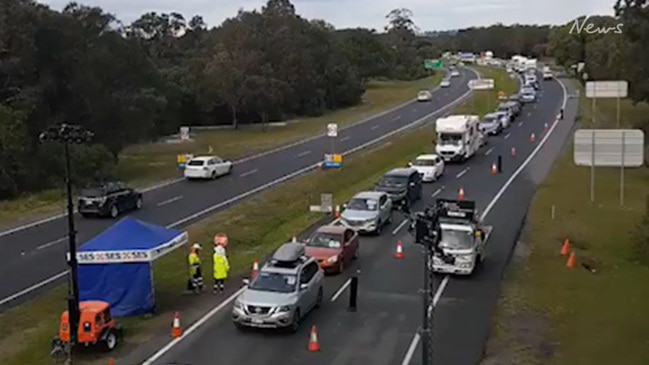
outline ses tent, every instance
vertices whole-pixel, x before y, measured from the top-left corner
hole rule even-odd
[[[155,302],[152,262],[159,258],[186,244],[188,239],[187,233],[154,225],[126,217],[81,246],[77,254],[78,263],[79,293],[80,300],[101,300],[110,303],[113,315],[119,317],[140,315],[154,312]]]

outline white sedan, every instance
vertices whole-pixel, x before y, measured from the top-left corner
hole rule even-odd
[[[435,154],[428,154],[419,156],[412,162],[408,165],[419,172],[418,173],[422,176],[422,181],[429,182],[436,181],[439,177],[443,175],[445,166],[444,162],[442,158]]]
[[[441,87],[443,88],[450,87],[451,83],[449,79],[445,79],[441,81],[440,86]]]
[[[454,69],[451,73],[451,77],[456,77],[460,76],[460,75],[459,71],[455,70]]]
[[[419,91],[417,98],[418,101],[423,102],[431,101],[432,99],[432,94],[430,91],[426,90],[423,90]]]
[[[232,169],[232,161],[224,160],[216,156],[202,156],[200,157],[195,157],[186,163],[184,171],[184,177],[188,179],[215,179],[220,176],[226,175],[230,173]]]

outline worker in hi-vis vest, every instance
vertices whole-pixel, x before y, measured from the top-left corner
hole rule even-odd
[[[188,289],[192,290],[196,292],[201,292],[203,289],[203,281],[201,269],[201,260],[199,254],[202,248],[200,244],[196,243],[192,247],[188,258],[189,268],[189,274]]]
[[[221,246],[216,246],[214,250],[213,260],[214,266],[214,285],[213,289],[214,293],[222,293],[224,290],[224,283],[228,276],[229,271],[230,267],[226,254],[225,249]]]

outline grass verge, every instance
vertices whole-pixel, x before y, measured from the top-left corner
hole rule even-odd
[[[144,144],[128,147],[122,152],[117,169],[117,175],[121,180],[129,182],[136,186],[143,187],[162,180],[178,177],[176,165],[177,155],[182,153],[207,154],[211,145],[214,154],[227,158],[234,159],[266,150],[315,135],[324,131],[327,123],[336,122],[340,128],[361,120],[415,98],[417,91],[423,88],[434,88],[444,75],[440,72],[431,77],[414,81],[373,81],[368,84],[367,90],[360,105],[331,112],[319,117],[288,121],[285,126],[269,127],[265,131],[259,125],[243,126],[238,130],[223,129],[203,132],[196,135],[194,141],[180,144],[158,143]],[[0,201],[0,227],[27,218],[41,216],[64,210],[63,191],[50,190],[9,201]]]
[[[258,195],[228,210],[220,212],[188,228],[191,242],[199,242],[209,247],[216,232],[227,232],[230,242],[228,252],[234,274],[247,271],[255,258],[260,258],[294,235],[317,221],[322,216],[308,212],[308,206],[318,201],[320,192],[332,192],[336,203],[345,202],[355,193],[373,185],[387,169],[402,165],[418,154],[432,150],[431,139],[435,138],[432,127],[426,126],[421,129],[402,134],[374,149],[360,152],[346,158],[343,168],[310,174],[297,178]],[[49,362],[49,341],[57,331],[58,315],[64,308],[65,287],[61,286],[43,296],[0,315],[0,359],[3,365],[41,364]],[[126,351],[150,340],[150,332],[168,329],[171,308],[185,308],[193,305],[203,297],[181,296],[186,280],[186,250],[179,250],[156,262],[154,269],[156,297],[160,315],[149,319],[137,318],[119,319],[129,333],[125,344],[120,351]],[[205,250],[203,257],[206,279],[211,278],[211,259],[209,250]],[[483,74],[501,78],[502,71],[480,69]],[[96,357],[80,358],[76,363],[93,365]],[[478,114],[480,110],[471,110],[463,105],[463,112]]]
[[[528,214],[528,223],[511,267],[507,271],[484,364],[646,364],[649,360],[646,331],[649,326],[649,313],[646,309],[649,292],[643,289],[649,277],[649,268],[638,264],[632,253],[633,241],[631,234],[645,213],[645,199],[649,193],[649,168],[627,169],[625,179],[626,206],[619,207],[619,170],[599,168],[596,172],[596,204],[589,203],[589,168],[574,166],[571,148],[557,162],[550,174],[538,189]],[[597,110],[596,128],[615,127],[616,112],[614,103],[602,102]],[[621,105],[621,120],[631,124],[646,113],[647,105],[632,106],[630,102],[623,101]],[[560,255],[561,244],[565,238],[569,238],[578,262],[574,269],[566,269],[566,258]],[[591,104],[582,100],[580,109],[582,127],[592,128]],[[551,214],[554,208],[556,214],[553,220]]]
[[[478,71],[483,79],[494,79],[494,89],[490,90],[481,90],[475,91],[473,96],[456,108],[453,112],[455,114],[475,114],[481,117],[495,110],[500,102],[498,99],[498,93],[502,91],[507,96],[514,94],[518,91],[518,87],[517,80],[511,77],[502,69],[480,66],[474,66],[473,68]]]

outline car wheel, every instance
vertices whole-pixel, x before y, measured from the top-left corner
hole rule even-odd
[[[211,179],[213,180],[217,178],[217,176],[216,171],[212,171],[211,175]]]
[[[293,316],[293,319],[290,326],[290,332],[295,333],[299,330],[300,320],[300,310],[298,309],[296,309]]]
[[[105,350],[110,351],[114,350],[116,348],[118,341],[117,335],[114,329],[109,329],[105,339],[103,342],[105,349]]]
[[[233,166],[234,165],[230,165],[227,171],[227,174],[230,174],[232,170]]]
[[[110,211],[109,213],[111,218],[116,218],[119,214],[119,210],[117,206],[115,204],[111,206]]]
[[[316,298],[315,308],[320,308],[322,304],[323,300],[323,289],[321,286],[318,290],[317,299]]]
[[[138,210],[142,208],[143,202],[142,203],[142,198],[137,198],[136,203],[136,209],[138,209]]]

